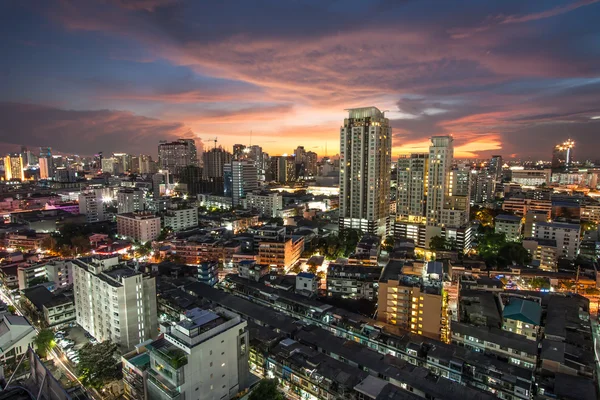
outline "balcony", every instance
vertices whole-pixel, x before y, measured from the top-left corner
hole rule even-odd
[[[156,372],[154,370],[150,370],[148,374],[148,382],[162,392],[168,398],[172,400],[180,400],[182,397],[181,393],[173,386]]]

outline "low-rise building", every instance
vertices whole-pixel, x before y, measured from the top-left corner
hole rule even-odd
[[[40,250],[44,239],[48,237],[48,234],[44,234],[31,232],[30,233],[24,234],[15,233],[7,235],[7,247],[10,248],[28,251],[31,250]]]
[[[238,272],[240,277],[246,279],[258,282],[261,278],[269,273],[270,269],[268,265],[257,264],[255,260],[242,260],[238,263]]]
[[[304,250],[304,236],[292,236],[279,241],[260,241],[258,248],[258,263],[280,268],[289,268],[295,264],[299,259],[301,254]]]
[[[505,306],[502,313],[503,321],[502,329],[522,336],[530,340],[536,341],[539,335],[542,309],[540,304],[536,301],[528,300],[516,297],[511,297]]]
[[[317,293],[319,286],[320,278],[316,275],[312,273],[305,272],[301,272],[296,275],[296,287],[295,289],[297,293],[312,295]]]
[[[213,286],[218,282],[218,263],[214,261],[206,261],[198,264],[198,278],[197,276],[199,282],[204,283],[208,285]]]
[[[378,292],[378,302],[377,317],[379,321],[398,326],[405,330],[445,342],[449,341],[449,321],[447,309],[447,295],[442,289],[441,274],[435,272],[428,274],[432,279],[426,278],[422,275],[404,274],[406,267],[401,261],[391,261],[385,268],[379,281]],[[433,269],[441,270],[441,263],[432,263]]]
[[[175,231],[179,231],[197,227],[198,225],[198,211],[196,207],[189,207],[191,208],[174,209],[167,211],[164,217],[164,222],[163,226],[172,228]]]
[[[504,233],[507,241],[517,242],[521,240],[522,221],[522,217],[511,215],[504,214],[498,215],[495,219],[495,233]]]
[[[10,363],[15,363],[27,351],[30,346],[33,347],[33,342],[37,333],[25,317],[9,314],[0,315],[0,360],[3,364]]]
[[[558,222],[538,222],[533,226],[534,233],[533,237],[540,239],[551,239],[556,241],[559,257],[564,257],[568,259],[575,259],[579,253],[580,235],[580,225]]]
[[[531,238],[524,238],[523,243],[523,247],[528,251],[532,258],[532,263],[537,263],[540,269],[548,271],[556,271],[558,258],[558,249],[555,239]]]
[[[161,218],[151,213],[126,213],[117,215],[117,231],[120,236],[142,243],[154,240],[161,234]]]
[[[332,297],[338,297],[352,299],[360,299],[375,300],[377,297],[377,290],[378,282],[382,269],[381,267],[354,265],[345,265],[333,263],[328,265],[327,278],[327,296]]]

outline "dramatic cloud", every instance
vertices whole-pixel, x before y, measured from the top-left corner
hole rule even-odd
[[[135,115],[129,112],[105,110],[85,111],[65,110],[35,105],[12,103],[0,103],[0,140],[5,148],[11,145],[17,150],[17,145],[36,146],[50,146],[59,152],[91,155],[101,151],[105,153],[124,151],[134,154],[154,154],[159,140],[181,137],[195,137],[190,129],[179,123],[171,123]]]
[[[336,152],[340,124],[347,108],[372,105],[388,111],[394,130],[394,153],[425,150],[429,135],[454,134],[458,155],[474,157],[503,152],[525,157],[549,157],[553,141],[576,136],[580,157],[595,158],[592,133],[600,128],[600,85],[600,2],[594,0],[502,1],[370,1],[352,0],[344,3],[315,0],[284,2],[274,0],[205,2],[178,0],[115,0],[101,1],[45,0],[22,6],[13,3],[4,6],[5,26],[12,35],[4,35],[0,42],[6,45],[6,66],[0,69],[0,100],[46,105],[65,110],[128,110],[117,113],[135,118],[151,117],[154,134],[163,128],[168,136],[188,126],[197,137],[219,137],[221,144],[247,143],[251,138],[272,153],[290,152],[298,145]],[[546,131],[549,139],[539,146],[542,133]],[[173,128],[163,121],[178,121]]]

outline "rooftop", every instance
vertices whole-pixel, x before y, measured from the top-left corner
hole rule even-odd
[[[512,298],[503,310],[503,318],[506,318],[516,320],[535,325],[540,325],[541,315],[542,310],[540,304],[533,301],[516,298]]]
[[[521,217],[507,214],[504,214],[496,216],[495,220],[498,221],[517,222],[521,222],[522,218]]]

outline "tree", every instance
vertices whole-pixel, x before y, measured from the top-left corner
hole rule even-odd
[[[74,248],[66,244],[64,244],[59,248],[58,252],[61,257],[72,257],[75,255],[74,250]]]
[[[172,228],[167,226],[165,226],[161,231],[161,232],[157,238],[156,240],[159,241],[164,241],[172,231]]]
[[[438,251],[445,250],[446,248],[447,242],[446,244],[446,239],[440,236],[433,236],[430,240],[429,245],[429,249],[433,251]]]
[[[394,247],[395,241],[393,236],[387,236],[384,241],[383,245],[382,246],[382,250],[384,250],[388,252],[390,252],[392,251]]]
[[[250,394],[248,400],[285,400],[284,396],[278,391],[277,387],[278,385],[277,380],[272,380],[266,379],[262,380]]]
[[[34,339],[33,343],[36,349],[36,351],[41,358],[45,358],[48,354],[54,347],[56,345],[55,340],[54,333],[49,329],[42,329]]]
[[[82,376],[81,380],[84,385],[99,388],[118,377],[118,364],[114,357],[114,355],[117,350],[117,345],[109,341],[105,341],[97,344],[87,343],[79,350],[79,361],[78,368]]]
[[[315,265],[309,265],[309,266],[307,270],[309,273],[316,274],[317,272],[317,266]]]
[[[520,243],[508,242],[501,247],[498,252],[498,266],[503,267],[515,264],[520,265],[524,265],[531,261],[531,257],[529,253]]]
[[[496,233],[492,231],[487,231],[479,240],[477,250],[480,256],[485,260],[487,264],[493,266],[497,265],[497,258],[499,250],[506,244],[505,234],[501,233]]]
[[[11,314],[15,314],[16,312],[16,308],[14,306],[10,305],[7,308],[7,309]]]
[[[550,289],[550,283],[546,278],[538,277],[534,277],[536,278],[532,278],[530,282],[530,286],[535,289]]]
[[[57,251],[58,247],[58,245],[57,240],[51,235],[49,235],[43,239],[41,243],[41,248],[42,250],[53,251],[53,252]]]
[[[493,211],[488,208],[485,208],[476,206],[471,208],[470,217],[471,220],[476,220],[480,222],[481,226],[490,227],[494,226],[494,215]]]
[[[71,239],[71,243],[73,247],[75,255],[76,254],[83,254],[88,252],[91,250],[91,246],[88,238],[82,235],[81,235],[74,237]]]

